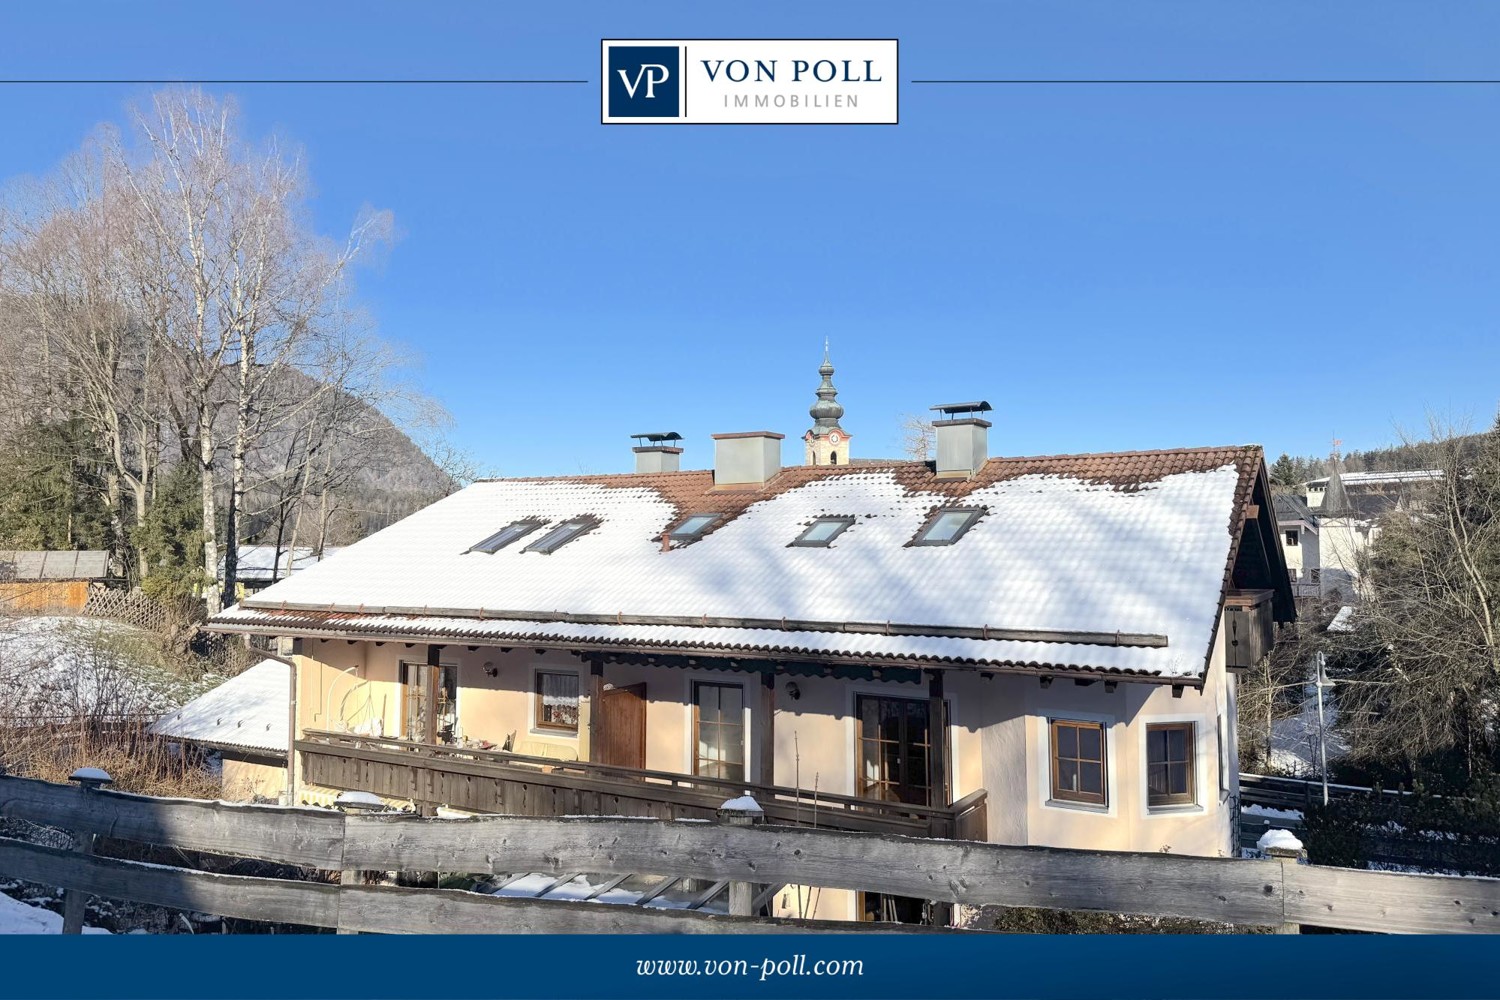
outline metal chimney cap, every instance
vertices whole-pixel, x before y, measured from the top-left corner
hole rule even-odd
[[[940,411],[946,415],[989,412],[994,408],[986,401],[981,400],[968,402],[941,404],[930,407],[931,411]]]
[[[684,440],[682,435],[674,431],[668,432],[638,433],[629,436],[639,441],[641,446],[652,445],[658,445],[668,442]]]

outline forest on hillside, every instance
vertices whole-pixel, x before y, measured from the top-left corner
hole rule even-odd
[[[1443,468],[1455,459],[1472,460],[1478,453],[1486,434],[1450,435],[1444,434],[1425,440],[1413,441],[1365,451],[1354,450],[1337,456],[1343,472],[1386,472],[1409,471]],[[1274,486],[1284,489],[1295,489],[1307,481],[1328,476],[1333,468],[1332,457],[1296,456],[1283,453],[1270,465],[1270,477]]]
[[[451,492],[466,474],[463,459],[438,444],[445,414],[406,383],[406,359],[375,335],[357,299],[353,271],[391,241],[390,213],[365,210],[341,239],[331,239],[312,229],[308,178],[299,152],[278,140],[253,141],[241,135],[234,105],[189,88],[159,92],[131,112],[125,129],[103,126],[50,176],[13,182],[0,205],[0,537],[0,549],[109,549],[129,580],[154,597],[198,602],[211,613],[235,598],[237,544],[252,542],[316,549],[351,542]],[[428,440],[436,460],[413,439]]]

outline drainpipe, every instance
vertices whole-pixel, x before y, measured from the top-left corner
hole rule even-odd
[[[265,652],[260,654],[262,659],[267,659],[282,663],[289,667],[289,700],[287,760],[287,774],[286,787],[283,795],[284,805],[296,805],[296,771],[295,744],[297,732],[298,705],[297,665],[294,658],[283,657],[273,653]],[[301,650],[301,639],[294,639],[294,657]]]

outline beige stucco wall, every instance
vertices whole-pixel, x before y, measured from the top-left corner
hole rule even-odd
[[[988,830],[991,841],[1099,850],[1124,850],[1219,856],[1231,853],[1233,802],[1237,797],[1233,678],[1224,670],[1221,628],[1203,690],[1188,688],[1176,699],[1167,685],[1121,682],[1110,692],[1101,681],[1083,687],[1062,676],[1044,688],[1036,676],[952,671],[946,677],[955,800],[981,787],[988,791]],[[861,693],[926,698],[926,684],[883,680],[857,681],[823,676],[779,675],[775,691],[775,775],[759,775],[760,676],[749,672],[608,664],[604,672],[607,685],[647,685],[647,768],[684,773],[692,771],[691,686],[695,679],[744,685],[747,779],[847,795],[856,794],[855,698]],[[588,665],[569,652],[447,646],[441,661],[457,665],[459,732],[464,737],[502,745],[507,737],[565,747],[587,760]],[[307,640],[299,661],[299,718],[302,728],[398,732],[401,715],[400,661],[425,662],[425,645]],[[1052,717],[1106,722],[1108,750],[1108,806],[1094,807],[1050,802],[1048,724]],[[1193,721],[1196,735],[1196,805],[1151,811],[1145,803],[1145,734],[1148,723]],[[582,699],[578,735],[535,728],[535,672],[540,669],[578,672]],[[854,894],[824,890],[812,899],[811,913],[823,917],[854,917]],[[804,910],[794,891],[788,889],[786,913]]]
[[[1060,679],[1044,690],[1036,680],[1020,681],[1026,708],[1027,843],[1093,850],[1157,851],[1202,856],[1228,856],[1232,850],[1232,814],[1238,794],[1238,763],[1233,725],[1233,679],[1224,668],[1224,629],[1220,629],[1203,689],[1187,688],[1175,699],[1169,686],[1122,683],[1111,693],[1100,682],[1083,688]],[[1049,719],[1066,718],[1105,722],[1108,751],[1108,806],[1100,807],[1050,801]],[[1195,724],[1196,805],[1152,810],[1146,804],[1145,738],[1148,724],[1190,721]]]
[[[240,757],[226,752],[221,755],[221,796],[228,801],[251,802],[256,801],[277,802],[285,790],[286,784],[286,769],[284,765],[250,757]]]

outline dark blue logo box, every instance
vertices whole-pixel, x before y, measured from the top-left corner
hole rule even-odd
[[[679,117],[681,77],[680,49],[675,46],[616,46],[609,47],[609,62],[608,113],[610,117],[669,118]]]

